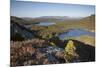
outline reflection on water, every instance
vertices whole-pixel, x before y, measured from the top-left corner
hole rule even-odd
[[[56,24],[53,22],[41,22],[38,24],[35,25],[42,26],[48,26]]]
[[[95,34],[94,32],[90,32],[82,29],[71,29],[69,30],[68,31],[61,34],[59,36],[60,39],[63,39],[67,37],[77,37],[83,35],[93,36],[94,38]]]

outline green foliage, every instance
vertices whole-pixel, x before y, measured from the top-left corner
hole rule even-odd
[[[56,44],[52,42],[50,42],[50,45],[55,46],[56,46]]]
[[[74,50],[75,50],[74,44],[72,40],[71,40],[66,44],[65,51],[65,52],[69,54],[69,55],[73,55],[74,54]]]
[[[49,33],[47,36],[48,39],[52,37],[51,33],[50,35]]]
[[[68,62],[74,61],[73,60],[75,57],[76,56],[74,43],[72,40],[69,40],[67,44],[66,43],[65,52],[65,57],[67,61]]]

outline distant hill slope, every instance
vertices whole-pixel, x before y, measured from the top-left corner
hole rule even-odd
[[[90,15],[92,16],[87,16],[89,17],[83,18],[84,19],[80,20],[79,25],[81,25],[82,27],[82,25],[86,27],[87,28],[92,29],[90,30],[95,30],[95,15]],[[81,23],[80,24],[80,22],[81,22]]]
[[[58,26],[58,21],[59,22],[64,22],[60,24],[59,25],[60,27],[61,25],[64,26],[64,25],[69,28],[84,28],[89,30],[93,32],[94,30],[95,32],[95,15],[90,15],[90,16],[82,18],[73,18],[65,16],[46,16],[35,18],[34,17],[32,21],[32,18],[31,21],[36,22],[56,22]]]
[[[17,17],[13,16],[9,17],[11,18],[11,21],[15,21],[15,22],[23,25],[24,24],[29,24],[30,22],[25,20],[22,18]]]
[[[76,18],[65,16],[40,16],[42,17],[30,18],[25,18],[25,17],[22,19],[27,20],[33,22],[53,22],[66,21],[71,21],[75,20],[73,21],[78,20],[81,18]]]
[[[85,29],[92,32],[95,32],[95,15],[91,15],[91,16],[86,17],[79,20],[70,22],[66,21],[62,22],[64,23],[59,23],[59,26],[63,27],[68,30],[69,29],[73,29],[77,28],[81,29]]]
[[[51,31],[56,30],[60,30],[61,31],[62,30],[67,31],[65,30],[76,28],[85,29],[92,32],[95,32],[95,15],[92,15],[84,18],[76,18],[78,19],[68,17],[54,16],[46,16],[35,18],[31,19],[33,18],[20,18],[11,16],[11,20],[13,21],[17,21],[16,22],[23,25],[24,24],[31,24],[40,22],[45,21],[49,22],[50,21],[54,22],[57,24],[50,26],[47,27],[49,28],[45,29],[49,31],[50,29]],[[33,26],[32,28],[34,28]]]
[[[11,40],[17,41],[21,41],[26,39],[30,39],[34,37],[34,33],[31,31],[27,29],[23,26],[16,22],[12,20],[11,21],[11,26],[10,24],[11,29],[10,33],[11,31]]]

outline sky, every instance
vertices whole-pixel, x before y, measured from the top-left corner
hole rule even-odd
[[[33,17],[31,18],[35,17],[48,16],[62,16],[77,17],[84,17],[92,15],[90,14],[95,14],[95,6],[91,5],[86,5],[72,4],[64,4],[50,3],[36,2],[31,2],[17,1],[12,0],[11,3],[11,16],[24,17]]]

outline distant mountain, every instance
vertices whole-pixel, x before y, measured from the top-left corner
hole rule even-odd
[[[23,20],[27,21],[31,21],[35,18],[27,17],[22,17]]]
[[[16,22],[25,23],[23,24],[27,23],[25,24],[29,23],[40,22],[46,22],[53,21],[51,22],[55,21],[53,22],[59,21],[57,22],[62,21],[72,21],[79,20],[77,21],[82,20],[90,20],[91,18],[91,21],[94,20],[95,15],[90,15],[92,16],[84,17],[80,17],[74,18],[76,17],[63,16],[44,16],[33,18],[29,17],[25,17],[19,18],[20,17],[11,16],[11,20],[16,20]]]
[[[25,18],[20,18],[12,16],[11,15],[11,20],[16,21],[18,23],[23,24],[21,25],[26,24],[32,24],[42,22],[62,22],[66,23],[63,25],[67,25],[67,27],[72,28],[84,28],[82,29],[86,28],[86,29],[91,31],[94,32],[95,30],[95,15],[92,15],[87,17],[81,18],[83,17],[77,18],[76,18],[65,16],[45,16],[34,18],[29,18],[25,17],[27,18],[23,17]]]
[[[81,18],[76,18],[65,16],[41,16],[43,17],[31,18],[23,18],[24,20],[36,22],[55,22],[58,21],[56,22],[62,21],[66,21],[79,20]]]
[[[81,18],[80,20],[69,22],[71,23],[66,23],[68,21],[64,21],[66,24],[65,24],[68,28],[69,29],[77,28],[89,30],[88,31],[94,32],[95,30],[95,15],[92,15],[84,18]]]
[[[48,18],[55,19],[71,19],[71,17],[65,16],[43,16],[41,17],[37,17],[39,18],[50,19]]]

